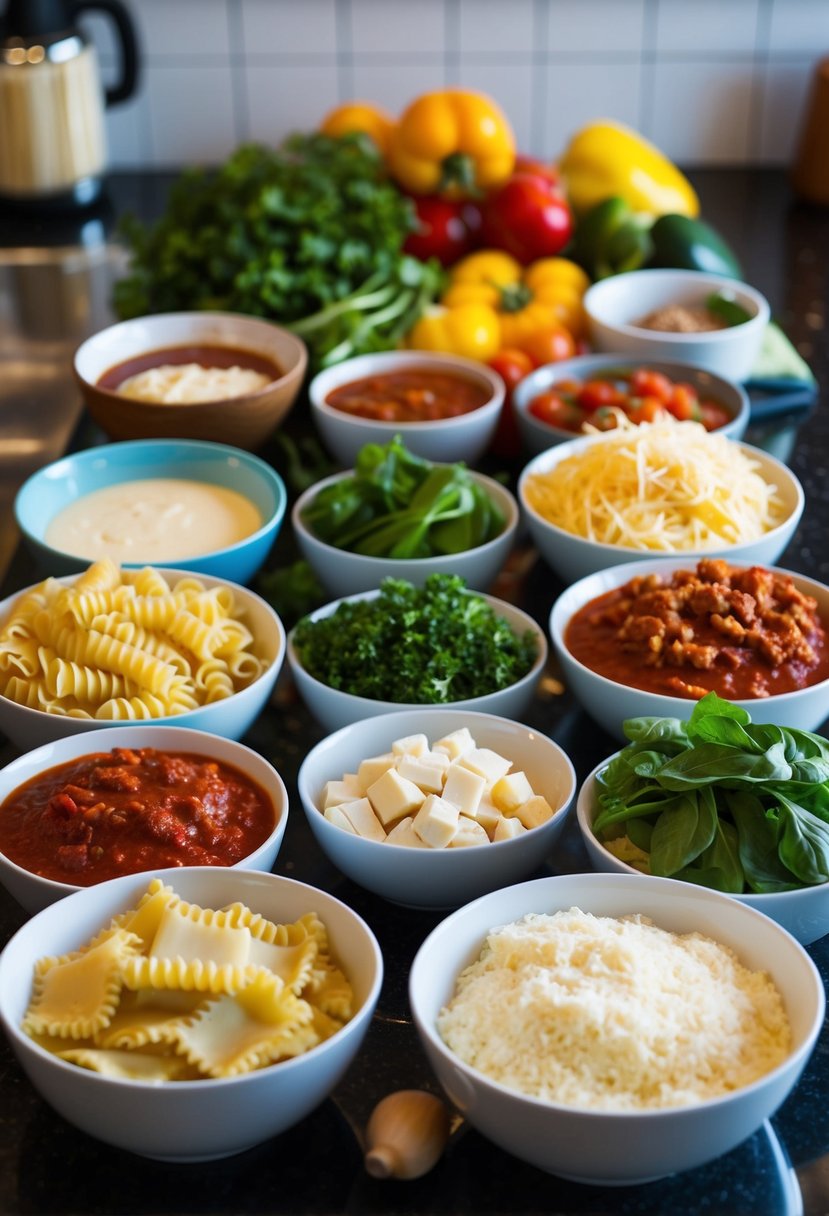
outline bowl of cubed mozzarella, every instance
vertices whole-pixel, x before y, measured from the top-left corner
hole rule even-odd
[[[556,743],[533,728],[507,718],[462,710],[423,708],[360,720],[331,733],[309,752],[298,775],[299,795],[314,836],[329,860],[350,880],[394,903],[417,908],[450,909],[504,885],[527,878],[544,866],[563,828],[575,795],[576,779],[571,760]]]

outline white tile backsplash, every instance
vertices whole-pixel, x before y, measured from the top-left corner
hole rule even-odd
[[[577,128],[599,117],[613,117],[639,129],[684,166],[728,164],[787,164],[791,159],[816,61],[829,53],[829,0],[417,0],[199,0],[125,0],[137,26],[144,70],[139,96],[106,116],[113,167],[168,166],[221,161],[242,139],[255,138],[275,143],[291,130],[311,129],[331,106],[354,97],[370,100],[397,114],[419,93],[455,83],[491,94],[507,113],[523,150],[554,159]],[[94,12],[82,22],[99,49],[105,81],[114,77],[118,56],[110,22]]]

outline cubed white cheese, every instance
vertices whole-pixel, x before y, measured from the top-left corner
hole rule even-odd
[[[357,834],[356,830],[339,805],[334,805],[326,808],[323,813],[325,818],[335,826],[352,834]]]
[[[486,831],[491,840],[495,829],[503,817],[500,811],[493,804],[488,795],[484,795],[479,802],[475,814],[476,820]]]
[[[360,788],[359,796],[365,796],[369,787],[385,772],[395,766],[396,756],[391,752],[363,759],[358,767],[358,779]]]
[[[338,808],[348,820],[357,834],[362,837],[380,842],[385,840],[386,834],[385,829],[375,814],[370,802],[366,797],[345,803]]]
[[[446,752],[451,760],[455,760],[476,746],[475,740],[467,727],[462,727],[439,739],[433,746],[434,750]]]
[[[357,774],[345,774],[340,780],[328,780],[324,787],[322,797],[322,805],[323,809],[362,797],[363,792]]]
[[[495,828],[492,839],[495,842],[511,839],[525,833],[527,830],[517,817],[504,817],[502,816]]]
[[[514,814],[522,804],[526,802],[534,796],[534,791],[524,771],[509,772],[494,783],[491,792],[491,798],[494,805],[506,815]]]
[[[449,843],[450,848],[468,847],[489,844],[489,838],[485,830],[476,820],[460,814],[458,822],[458,829]]]
[[[427,751],[421,755],[405,754],[398,759],[397,770],[402,777],[413,782],[425,793],[440,793],[443,788],[445,776],[449,765],[448,757],[443,753],[438,753]]]
[[[475,748],[462,754],[458,763],[483,776],[488,785],[492,786],[504,776],[511,767],[511,761],[489,748]]]
[[[515,817],[522,823],[525,828],[529,829],[539,826],[550,819],[554,813],[553,809],[544,797],[540,795],[534,795],[515,810]]]
[[[427,751],[429,746],[427,736],[422,733],[418,733],[395,740],[392,744],[392,751],[394,755],[398,757],[406,755],[421,756]]]
[[[458,808],[436,795],[430,794],[426,798],[413,821],[413,829],[425,843],[434,848],[444,848],[450,843],[457,830],[459,818]]]
[[[388,768],[368,789],[366,795],[382,824],[387,826],[419,809],[424,800],[424,793],[415,783],[406,779],[394,768]]]
[[[386,844],[417,848],[425,848],[429,847],[417,834],[413,828],[413,821],[411,816],[407,816],[396,824],[388,834],[386,838]]]
[[[476,816],[478,807],[485,788],[485,778],[480,774],[476,773],[456,762],[448,767],[442,794],[442,798],[458,807],[460,812],[468,816]]]

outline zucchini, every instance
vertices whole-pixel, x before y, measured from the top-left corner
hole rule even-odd
[[[736,255],[719,233],[704,221],[679,214],[668,214],[657,219],[650,229],[650,236],[653,247],[653,254],[649,264],[654,267],[697,270],[742,279],[742,269]]]

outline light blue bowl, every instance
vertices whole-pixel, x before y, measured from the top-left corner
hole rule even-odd
[[[261,513],[264,523],[256,532],[231,546],[205,554],[165,561],[122,561],[122,566],[133,568],[146,565],[187,570],[242,584],[248,583],[264,563],[276,539],[286,511],[287,495],[283,480],[265,461],[240,449],[205,441],[156,439],[128,441],[92,448],[64,457],[33,474],[18,491],[15,502],[15,518],[26,543],[43,574],[58,576],[86,570],[91,561],[51,547],[44,538],[52,517],[80,497],[120,482],[169,477],[200,481],[229,488],[249,498]]]

